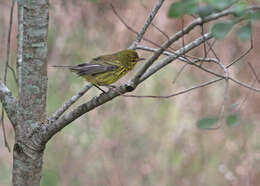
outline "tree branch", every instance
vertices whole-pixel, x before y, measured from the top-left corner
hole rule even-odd
[[[164,96],[160,96],[144,95],[124,95],[124,97],[128,97],[141,98],[154,98],[167,99],[183,94],[187,93],[195,89],[196,89],[200,88],[205,87],[212,84],[224,79],[224,78],[219,77],[221,78],[219,78],[209,81],[205,82],[200,84],[186,89],[175,93],[173,93],[169,95]]]
[[[142,77],[138,80],[137,84],[138,84],[145,80],[153,74],[165,66],[170,63],[174,60],[178,59],[179,56],[183,55],[183,54],[188,52],[194,48],[198,46],[207,40],[211,39],[213,36],[210,32],[188,44],[184,47],[175,52],[176,54],[177,55],[172,55],[168,57],[167,57],[160,61],[155,65],[148,69],[147,72],[142,75]],[[134,81],[134,80],[135,79],[131,80]]]
[[[79,106],[70,112],[64,115],[59,119],[53,122],[54,121],[50,121],[49,120],[47,124],[43,126],[42,130],[43,136],[43,140],[46,142],[55,134],[70,123],[82,115],[91,110],[113,99],[118,96],[123,94],[127,92],[129,92],[129,87],[134,88],[131,82],[130,80],[130,86],[129,84],[125,84],[115,89],[111,89],[106,93],[101,94],[98,96],[91,99],[90,101]],[[185,47],[177,51],[178,55],[182,55],[187,52],[203,43],[205,40],[203,39],[209,39],[213,36],[210,34],[205,34],[205,36],[201,37],[185,46]],[[153,71],[152,69],[154,68],[150,68],[138,84],[139,84],[154,73],[168,64],[173,60],[179,57],[177,56],[170,56],[158,62],[158,64],[162,64],[158,66],[157,67],[157,64]],[[220,75],[219,75],[221,77],[225,77]]]
[[[134,49],[132,48],[136,48],[135,47],[142,39],[145,33],[152,22],[154,18],[158,12],[164,1],[165,0],[158,0],[157,3],[154,8],[151,12],[144,25],[142,29],[138,35],[136,39],[129,48]]]
[[[70,112],[65,114],[55,121],[49,120],[46,124],[41,126],[42,140],[46,142],[54,135],[63,128],[76,119],[87,112],[94,109],[99,106],[129,91],[134,89],[141,83],[152,75],[159,70],[181,56],[205,42],[213,37],[212,33],[207,33],[180,49],[173,54],[166,52],[167,48],[173,43],[187,34],[197,26],[217,19],[231,14],[233,13],[233,10],[226,10],[221,12],[213,14],[203,19],[199,18],[195,20],[183,29],[172,36],[158,49],[154,53],[137,73],[132,80],[128,83],[114,89],[110,89],[107,93],[100,94],[99,96],[93,98],[89,101],[77,107]],[[181,58],[182,60],[203,70],[218,77],[218,81],[222,79],[229,79],[238,83],[235,79],[228,77],[226,67],[222,69],[224,69],[225,75],[219,74],[200,66],[195,63],[191,63],[188,59]],[[138,36],[135,42],[130,46],[134,49],[138,48],[138,43],[142,38],[146,30],[151,23],[152,20],[156,13],[152,16],[146,21],[147,26],[144,26],[142,30]],[[155,65],[151,67],[154,61],[158,59],[161,54],[169,54],[171,55],[159,61]],[[62,112],[58,112],[62,114],[65,109],[61,108]],[[157,5],[163,2],[159,0]],[[156,12],[160,9],[158,8]],[[63,107],[66,108],[67,106]]]
[[[213,20],[215,20],[221,17],[223,17],[231,14],[235,11],[231,10],[227,10],[225,11],[213,14],[207,17],[202,19],[200,18],[198,18],[192,22],[180,31],[178,32],[174,35],[169,38],[169,40],[164,43],[161,47],[161,48],[156,51],[148,60],[145,64],[138,72],[132,80],[132,84],[136,86],[137,84],[140,80],[139,80],[150,66],[152,65],[154,61],[158,59],[158,58],[169,46],[182,37],[187,34],[197,26],[199,26]]]
[[[82,115],[89,111],[94,109],[99,106],[102,105],[107,102],[110,101],[116,97],[127,92],[128,92],[127,87],[127,85],[123,85],[114,89],[110,89],[108,92],[100,94],[99,96],[94,97],[89,101],[77,107],[70,112],[64,115],[60,118],[57,120],[53,122],[52,121],[48,121],[48,123],[42,126],[42,137],[44,142],[46,142],[55,134],[63,128]]]
[[[88,91],[93,85],[90,83],[88,84],[81,90],[75,95],[73,96],[58,109],[48,120],[50,121],[54,121],[56,120],[73,104]]]

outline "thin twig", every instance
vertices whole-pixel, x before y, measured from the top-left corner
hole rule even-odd
[[[260,93],[260,89],[254,88],[256,87],[249,86],[249,85],[238,80],[229,76],[228,79],[246,88],[254,91]],[[202,70],[218,77],[220,77],[226,79],[226,77],[221,75],[221,74],[216,73],[210,70],[200,66],[196,64],[191,64]]]
[[[50,121],[54,121],[56,120],[73,104],[88,91],[92,86],[92,84],[90,83],[88,84],[81,90],[75,95],[73,96],[58,109],[48,120]]]
[[[170,37],[170,39],[161,46],[159,50],[154,53],[147,61],[141,69],[140,69],[132,80],[132,84],[136,86],[136,85],[140,80],[141,76],[143,76],[147,69],[153,64],[155,60],[157,60],[160,55],[173,43],[182,37],[183,37],[184,34],[187,34],[197,26],[208,22],[214,20],[215,20],[221,17],[226,16],[234,12],[234,10],[229,10],[218,13],[212,14],[211,15],[204,18],[203,19],[199,18],[195,20],[187,26],[182,30],[178,32],[174,35]],[[237,23],[243,20],[237,20],[236,23]],[[202,38],[202,40],[207,40],[206,38]],[[213,37],[211,34],[211,38]],[[185,49],[184,47],[183,50]]]
[[[111,8],[113,12],[124,26],[133,33],[134,33],[137,37],[139,33],[126,23],[126,21],[124,21],[124,20],[118,13],[112,4],[110,4]],[[151,40],[143,36],[142,40],[143,38],[143,40],[148,42],[157,47],[159,47],[161,46]],[[135,49],[137,47],[134,47],[130,46],[129,48]]]
[[[181,25],[182,30],[181,31],[183,32],[182,43],[182,47],[186,46],[185,45],[185,35],[183,31],[184,27],[184,19],[182,16],[181,21],[182,24]]]
[[[212,62],[217,63],[217,60],[213,58],[201,58],[197,57],[184,54],[178,57],[177,56],[178,54],[175,52],[164,51],[162,54],[166,56],[175,56],[177,57],[177,59],[189,64],[192,63],[196,63],[201,61],[208,62]],[[153,48],[142,45],[138,45],[137,44],[136,49],[138,49],[151,52],[156,52],[158,49]],[[188,57],[195,59],[192,61],[187,58]]]
[[[183,48],[182,48],[177,51],[176,52],[177,55],[173,55],[166,58],[161,61],[156,63],[155,65],[150,68],[149,67],[153,64],[150,64],[150,63],[158,58],[161,52],[162,53],[163,53],[163,49],[165,46],[166,48],[167,44],[164,45],[164,47],[156,52],[154,54],[148,61],[145,65],[136,75],[132,81],[135,82],[135,78],[139,79],[138,80],[138,84],[140,83],[162,68],[170,63],[174,60],[175,60],[180,56],[184,54],[184,52],[187,52],[194,48],[198,46],[207,40],[211,39],[214,36],[210,33],[206,33],[204,37],[201,37],[195,40],[188,44]],[[148,68],[149,68],[147,71],[145,70]],[[141,77],[137,77],[140,75],[141,75]],[[142,71],[146,71],[145,73]],[[156,59],[154,59],[155,57]]]
[[[154,8],[151,12],[145,23],[143,27],[139,33],[136,39],[133,43],[132,46],[134,46],[139,43],[140,43],[140,42],[142,39],[145,33],[149,26],[152,22],[154,18],[158,12],[160,8],[164,2],[164,0],[158,0],[157,3]]]
[[[183,54],[183,51],[187,52],[191,50],[194,47],[199,45],[203,42],[203,38],[205,39],[209,39],[213,37],[212,36],[211,34],[207,34],[203,37],[203,36],[190,43],[185,46],[185,51],[183,48],[177,51],[176,52],[178,55],[173,54],[166,51],[163,52],[163,54],[168,56],[170,57],[166,58],[159,62],[148,70],[147,73],[144,74],[140,80],[141,81],[143,81],[150,76],[150,74],[154,73],[161,68],[176,59],[179,59],[179,57],[177,56]],[[192,61],[188,61],[184,59],[180,60],[191,65],[193,65],[198,68],[217,77],[227,78],[224,76],[208,69],[197,64],[198,62],[203,61],[207,62],[211,62],[215,63],[219,65],[219,61],[213,58],[205,58],[207,59],[201,58],[197,58],[196,60]],[[138,45],[137,48],[142,49],[149,51],[151,51],[156,50],[151,48]]]
[[[219,127],[221,126],[222,122],[224,122],[225,115],[225,111],[227,103],[228,98],[229,84],[229,79],[226,78],[225,81],[226,82],[224,92],[223,101],[220,112],[219,117],[220,118],[219,121]]]
[[[260,93],[260,89],[258,89],[249,85],[238,80],[234,78],[229,77],[230,80],[240,85],[241,85],[241,86],[256,92]]]
[[[5,85],[7,81],[7,75],[9,64],[10,51],[11,35],[13,19],[13,11],[15,3],[15,2],[16,1],[12,0],[11,4],[10,17],[9,23],[8,36],[7,46],[6,57],[6,61],[4,69],[4,74],[3,79]],[[9,152],[11,152],[6,135],[6,133],[4,123],[4,108],[2,107],[1,119],[3,135],[4,137],[4,144],[6,148],[7,148]]]
[[[169,40],[169,36],[164,32],[166,31],[164,31],[153,23],[150,24],[164,36]],[[146,11],[148,8],[143,2],[144,1],[140,1],[142,6]]]
[[[23,26],[24,16],[24,7],[23,1],[18,1],[18,34],[18,46],[17,59],[17,63],[18,81],[18,92],[20,96],[21,91],[22,75],[22,70],[23,46],[23,34],[24,30]]]
[[[217,61],[219,65],[223,70],[225,75],[225,81],[226,83],[224,91],[223,101],[220,112],[219,117],[220,118],[219,121],[219,126],[218,124],[217,128],[221,127],[222,122],[224,122],[225,112],[225,110],[228,98],[229,82],[229,72],[227,68],[225,66],[221,61],[217,54],[216,53],[213,47],[213,46],[215,42],[213,42],[213,45],[212,45],[207,42],[204,43],[207,44],[208,44],[209,50],[210,51],[211,51],[217,60]]]
[[[186,65],[185,63],[177,73],[172,82],[172,84],[175,84],[178,79],[183,71],[184,71],[185,67],[189,65],[188,64],[187,62]]]
[[[207,54],[207,50],[206,43],[208,42],[204,42],[203,44],[204,54],[204,58],[207,58],[208,52]],[[204,24],[201,24],[201,34],[203,37],[204,33]],[[201,65],[202,65],[202,64],[201,63]]]
[[[9,65],[8,66],[8,67],[11,71],[16,84],[18,87],[18,81],[15,70]]]
[[[260,83],[260,79],[257,74],[254,68],[250,62],[247,62],[247,64],[248,64],[250,68],[253,73],[253,74],[255,77],[259,85]]]
[[[193,90],[196,89],[204,87],[219,81],[223,79],[224,78],[219,78],[203,83],[200,84],[192,87],[175,93],[165,96],[161,96],[147,95],[134,95],[126,94],[128,95],[123,95],[123,97],[127,97],[142,98],[153,98],[168,99],[174,97],[178,95],[184,94]]]
[[[221,61],[217,54],[216,53],[213,47],[216,42],[216,38],[212,43],[211,45],[209,42],[206,42],[209,48],[207,52],[207,53],[212,52],[215,57],[218,61],[220,64],[221,62]]]
[[[242,106],[247,100],[251,95],[252,94],[252,90],[250,89],[248,89],[247,93],[243,100],[239,103],[236,109],[238,112],[242,107]],[[255,84],[257,80],[255,79],[253,79],[252,82],[251,84],[250,82],[251,86],[251,87],[255,85],[253,84]],[[257,75],[258,77],[260,74],[260,73]]]
[[[114,4],[110,4],[111,8],[113,12],[121,22],[123,24],[124,24],[125,27],[135,34],[138,35],[138,32],[128,25],[124,20],[118,13],[113,5]]]
[[[250,43],[250,47],[247,49],[249,50],[247,50],[241,55],[236,59],[228,65],[225,67],[227,68],[231,67],[233,65],[243,58],[244,57],[250,53],[250,52],[253,48],[253,40],[251,37]]]
[[[216,43],[217,39],[213,38],[215,39],[211,42],[213,43],[207,42],[207,43],[209,47],[207,53],[209,53],[211,51],[213,47]]]
[[[118,13],[112,4],[110,4],[111,8],[113,12],[118,18],[125,27],[137,36],[138,36],[138,32],[126,23],[126,21],[124,21],[124,20]],[[157,30],[164,36],[169,40],[170,38],[164,31],[157,26],[151,22],[151,25]],[[160,45],[149,39],[143,36],[143,38],[142,39],[147,42],[155,46],[160,48]],[[174,53],[175,49],[170,46],[169,45],[169,49],[165,50],[173,53]],[[136,49],[136,43],[134,47],[132,44],[129,48]],[[147,8],[142,2],[141,4],[146,10]]]

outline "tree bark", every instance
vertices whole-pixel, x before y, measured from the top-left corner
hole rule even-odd
[[[13,150],[13,173],[12,181],[14,186],[35,186],[40,185],[40,181],[42,168],[42,162],[45,145],[36,137],[38,136],[36,130],[46,119],[46,106],[47,84],[47,70],[46,66],[47,56],[47,39],[49,14],[48,5],[48,0],[25,0],[27,1],[20,0],[18,3],[18,8],[21,12],[17,13],[22,17],[18,18],[18,19],[22,29],[18,32],[24,32],[21,34],[22,48],[17,48],[22,54],[22,60],[20,60],[18,56],[19,64],[18,68],[19,88],[19,98],[17,102],[15,132],[15,144]]]
[[[40,185],[42,166],[43,155],[44,149],[40,151],[37,150],[33,148],[30,148],[33,146],[27,146],[24,144],[18,142],[14,145],[13,154],[13,179],[12,181],[14,186],[36,186]]]

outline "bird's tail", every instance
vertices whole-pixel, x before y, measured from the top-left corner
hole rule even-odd
[[[55,67],[68,68],[73,68],[75,66],[71,66],[61,65],[53,65],[48,67]]]

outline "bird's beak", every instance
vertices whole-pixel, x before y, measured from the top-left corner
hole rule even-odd
[[[139,58],[139,61],[146,60],[146,58]]]

